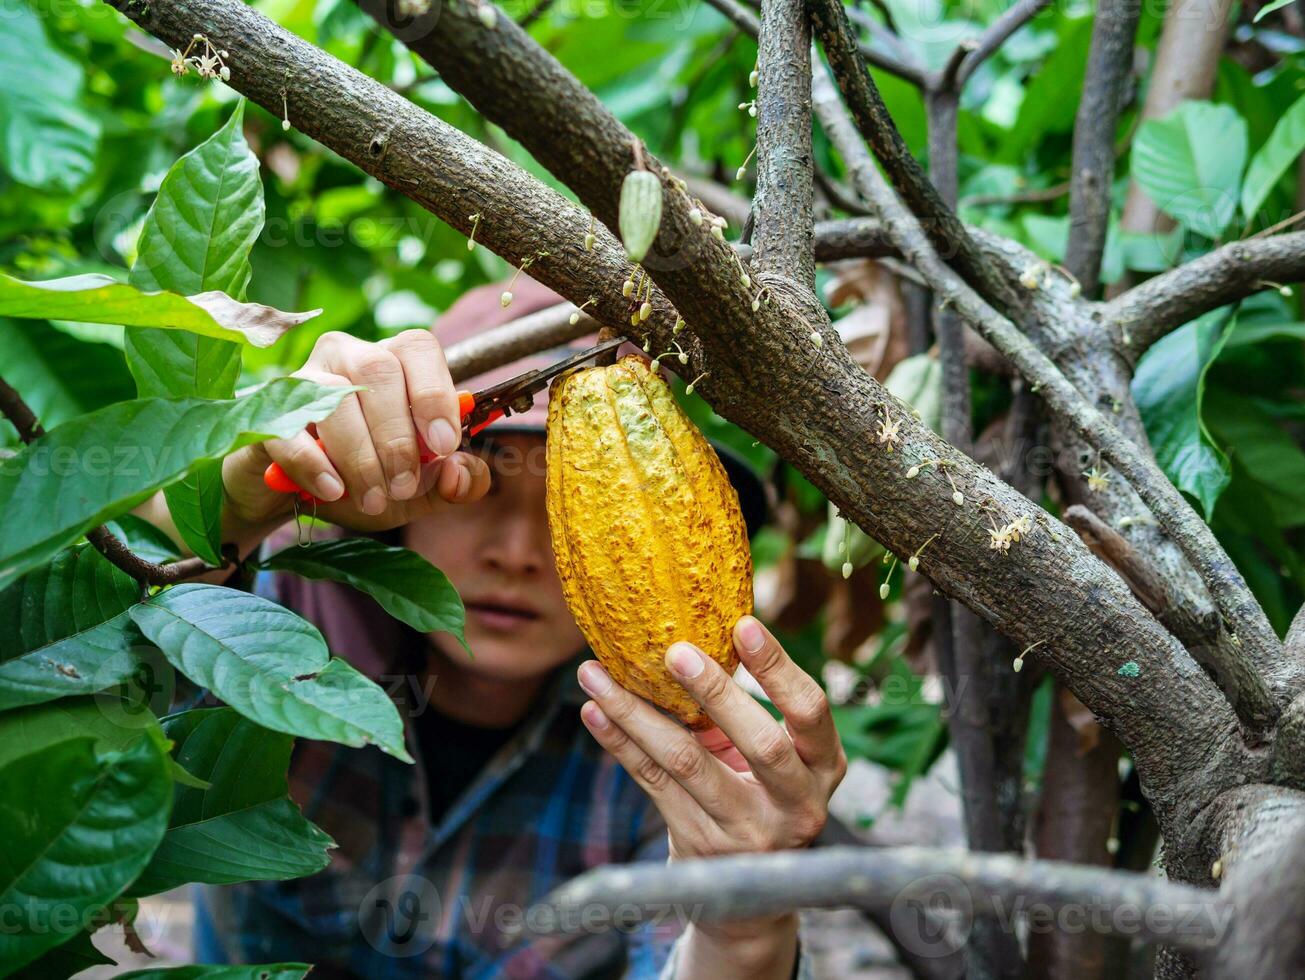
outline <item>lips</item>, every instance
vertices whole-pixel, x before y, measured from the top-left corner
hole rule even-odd
[[[506,632],[519,629],[542,618],[539,612],[522,600],[515,597],[494,595],[463,600],[469,616],[483,627],[495,632]]]

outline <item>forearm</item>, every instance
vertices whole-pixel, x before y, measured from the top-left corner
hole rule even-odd
[[[223,509],[222,533],[221,538],[224,545],[234,545],[241,559],[254,552],[264,539],[293,516],[289,508],[283,513],[271,513],[257,519],[245,518],[229,499]],[[186,544],[173,519],[164,494],[161,490],[135,508],[132,513],[163,531],[175,544],[181,557],[191,557],[194,553]],[[219,582],[229,577],[229,570],[215,573],[196,580]]]
[[[681,941],[674,976],[678,980],[788,980],[793,975],[798,953],[798,918],[795,913],[773,919],[706,926],[690,925]]]

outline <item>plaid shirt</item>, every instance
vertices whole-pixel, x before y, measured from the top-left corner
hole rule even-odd
[[[263,574],[256,590],[293,608],[320,628],[332,649],[389,689],[406,720],[408,747],[418,764],[406,765],[372,747],[354,750],[327,742],[298,741],[290,770],[290,792],[307,816],[337,841],[328,869],[304,879],[201,888],[197,900],[197,958],[202,962],[261,963],[296,960],[318,964],[313,976],[519,978],[656,977],[666,966],[682,924],[670,921],[623,929],[600,928],[601,918],[586,919],[568,934],[538,937],[521,931],[525,911],[550,890],[590,868],[613,863],[666,860],[666,827],[652,803],[579,722],[578,707],[584,700],[572,666],[562,668],[532,714],[437,822],[432,823],[412,715],[423,707],[421,675],[403,663],[404,629],[370,600],[341,585]]]

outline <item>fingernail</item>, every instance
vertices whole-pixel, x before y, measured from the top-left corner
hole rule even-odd
[[[411,472],[404,472],[397,475],[391,482],[390,486],[391,496],[400,499],[406,499],[416,490],[418,480],[415,474]]]
[[[738,624],[736,632],[742,651],[749,653],[755,653],[761,649],[765,641],[765,633],[757,620],[749,616],[741,619]]]
[[[702,671],[705,665],[704,658],[697,648],[687,643],[676,643],[669,648],[668,657],[671,669],[676,675],[688,679],[696,678]]]
[[[599,697],[608,694],[612,688],[611,678],[599,663],[595,661],[588,661],[580,667],[578,674],[580,684],[587,693],[594,697]]]
[[[334,475],[323,473],[315,480],[316,495],[320,500],[331,501],[337,500],[344,494],[344,486]]]
[[[431,424],[430,429],[429,445],[439,456],[448,456],[456,450],[460,441],[458,435],[452,425],[446,419],[437,419]]]
[[[373,487],[366,491],[362,501],[362,511],[371,516],[380,515],[386,508],[386,493],[381,487]]]
[[[595,703],[591,701],[582,706],[581,711],[582,717],[585,722],[590,728],[600,730],[606,729],[609,724],[609,720],[599,706]]]
[[[471,485],[471,476],[468,470],[465,466],[459,466],[455,494],[457,499],[462,499],[468,495]]]

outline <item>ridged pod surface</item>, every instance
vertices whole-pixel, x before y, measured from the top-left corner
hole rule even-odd
[[[564,376],[552,385],[547,432],[547,506],[554,553],[566,602],[591,648],[616,682],[669,711],[694,728],[710,727],[711,722],[664,666],[665,653],[671,642],[691,641],[731,673],[738,664],[731,640],[734,623],[752,610],[752,564],[746,528],[735,491],[714,449],[678,406],[667,384],[641,357],[631,355],[610,366],[590,368]]]

